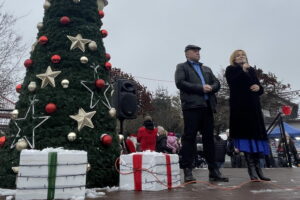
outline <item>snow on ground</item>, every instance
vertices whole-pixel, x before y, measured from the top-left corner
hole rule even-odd
[[[13,200],[14,198],[14,196],[8,196],[7,195],[6,200]]]
[[[107,194],[104,192],[109,192],[107,193],[117,191],[119,190],[119,187],[103,187],[105,188],[100,188],[86,189],[86,197],[91,198],[95,198],[99,197],[104,196]]]
[[[86,198],[97,198],[102,197],[106,195],[106,193],[117,191],[120,189],[117,187],[105,187],[103,188],[98,188],[86,189],[86,197],[77,197],[75,196],[70,199],[73,200],[83,200]],[[6,196],[6,200],[12,200],[16,193],[16,190],[6,189],[1,189],[0,187],[0,196]]]
[[[0,196],[6,196],[6,200],[12,200],[16,193],[16,190],[6,189],[1,189],[0,187]]]
[[[100,192],[95,188],[93,189],[86,189],[86,197],[89,198],[95,198],[102,197],[106,195],[105,192]]]
[[[261,193],[265,193],[280,192],[285,192],[292,191],[292,189],[264,189],[260,190],[251,190],[249,191],[255,194]]]
[[[0,196],[9,196],[13,195],[13,197],[16,193],[16,190],[6,189],[4,189],[0,188]]]

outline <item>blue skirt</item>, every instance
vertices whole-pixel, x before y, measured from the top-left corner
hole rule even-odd
[[[233,139],[234,144],[235,148],[240,149],[238,150],[242,152],[255,153],[262,153],[266,155],[268,155],[270,154],[270,150],[269,145],[267,140],[263,140],[245,139]]]

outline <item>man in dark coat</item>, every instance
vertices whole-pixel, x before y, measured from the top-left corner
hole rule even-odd
[[[298,166],[299,160],[299,158],[297,150],[294,142],[290,136],[286,131],[285,133],[286,141],[288,148],[288,153],[293,155],[294,159],[294,163],[297,167]],[[286,158],[285,160],[284,157],[286,157],[286,148],[285,144],[283,140],[283,138],[281,138],[279,142],[277,151],[281,158],[281,162],[280,164],[284,164],[282,166],[286,167],[288,166],[286,161],[286,163],[282,162],[283,161],[288,159]]]
[[[175,77],[176,86],[180,91],[180,95],[184,120],[184,133],[181,139],[182,145],[181,154],[182,152],[182,159],[179,166],[184,169],[184,182],[196,181],[192,174],[193,162],[195,158],[196,148],[196,144],[195,142],[198,130],[202,135],[204,152],[206,160],[208,164],[209,172],[209,179],[212,181],[228,181],[228,178],[222,177],[220,172],[217,167],[215,162],[214,139],[213,133],[214,125],[213,112],[215,111],[216,103],[216,98],[215,94],[220,88],[220,83],[214,75],[209,67],[205,66],[199,62],[200,58],[200,47],[193,45],[188,45],[185,49],[185,53],[187,60],[186,62],[178,64],[176,68]]]

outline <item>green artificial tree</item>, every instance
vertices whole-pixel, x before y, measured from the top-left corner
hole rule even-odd
[[[118,157],[120,152],[119,145],[119,139],[115,129],[116,123],[114,116],[114,109],[110,107],[112,87],[110,83],[110,69],[109,56],[106,52],[103,43],[103,39],[107,34],[106,30],[101,30],[102,23],[101,19],[105,13],[100,8],[104,0],[46,0],[44,6],[45,12],[43,22],[38,24],[38,31],[37,41],[33,46],[30,58],[24,62],[27,71],[22,85],[18,89],[20,95],[13,115],[15,119],[11,120],[10,131],[4,146],[0,147],[0,188],[14,188],[16,175],[11,168],[19,166],[20,152],[23,148],[41,150],[48,147],[87,151],[90,169],[87,173],[87,187],[99,187],[117,185],[118,181],[118,174],[114,167],[115,161]]]

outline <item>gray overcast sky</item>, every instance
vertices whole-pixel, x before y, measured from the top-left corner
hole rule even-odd
[[[300,81],[298,77],[300,73],[300,67],[298,61],[300,54],[299,48],[300,44],[300,0],[153,0],[149,1],[143,0],[108,0],[109,4],[104,10],[106,15],[103,20],[104,24],[102,28],[108,30],[109,36],[104,39],[105,47],[112,57],[111,61],[113,65],[134,76],[153,79],[173,81],[176,64],[185,60],[183,49],[188,44],[195,44],[201,46],[201,62],[211,67],[215,74],[220,72],[221,68],[225,68],[229,62],[229,57],[234,49],[244,49],[248,54],[249,63],[258,66],[266,72],[273,72],[285,83],[291,83],[293,90],[300,89]],[[6,0],[5,9],[16,16],[27,15],[17,24],[17,30],[23,37],[29,48],[35,40],[37,33],[36,24],[44,19],[43,0]],[[158,86],[167,88],[172,95],[177,91],[173,82],[166,82],[152,81],[136,78],[153,92]]]

